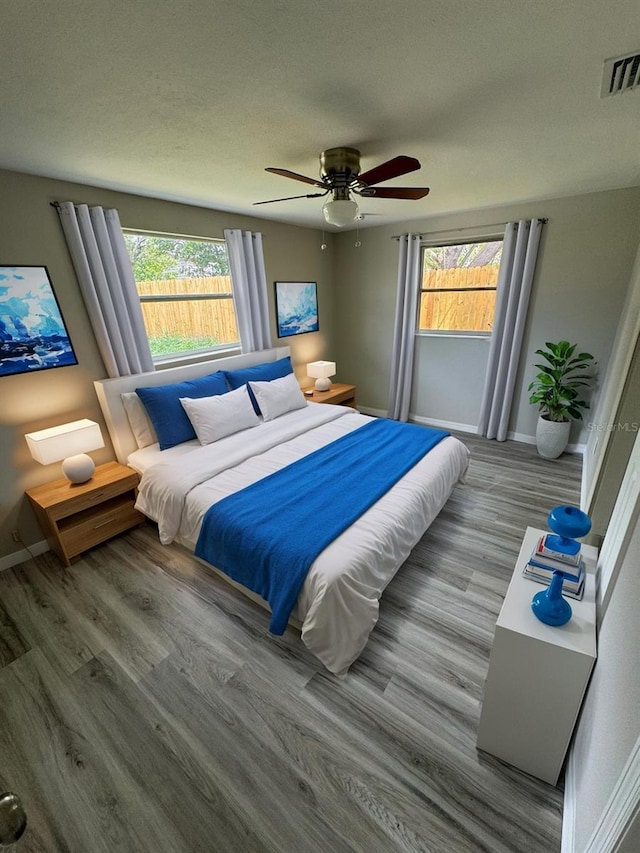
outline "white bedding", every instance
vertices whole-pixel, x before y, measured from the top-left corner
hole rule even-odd
[[[468,463],[468,450],[457,439],[449,437],[440,442],[379,501],[319,555],[311,567],[292,615],[302,623],[302,640],[330,671],[341,676],[360,654],[378,618],[378,602],[382,592],[448,498],[454,485],[464,476]],[[137,451],[129,457],[129,464],[143,473],[136,507],[158,523],[162,543],[176,541],[194,550],[204,513],[213,503],[372,420],[346,407],[310,404],[306,407],[203,447],[194,441],[162,452],[155,447]],[[353,487],[344,471],[345,488]],[[291,534],[304,536],[303,529]]]

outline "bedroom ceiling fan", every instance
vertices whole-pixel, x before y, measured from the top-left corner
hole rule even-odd
[[[420,162],[415,158],[404,155],[397,156],[363,173],[360,172],[360,150],[348,147],[338,147],[325,150],[320,155],[320,179],[311,178],[282,168],[268,167],[265,171],[302,182],[322,189],[324,191],[258,202],[253,204],[264,204],[301,198],[311,198],[322,197],[331,193],[331,199],[324,203],[323,210],[326,221],[330,224],[341,227],[355,220],[359,213],[359,207],[350,194],[368,198],[405,199],[417,200],[426,196],[430,190],[424,187],[403,187],[381,188],[375,185],[422,168]]]

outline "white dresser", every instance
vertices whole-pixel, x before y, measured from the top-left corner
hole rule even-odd
[[[598,551],[590,546],[581,546],[587,572],[585,592],[582,601],[567,598],[573,610],[572,618],[563,626],[553,627],[538,620],[531,610],[531,600],[534,594],[546,587],[523,577],[522,571],[540,536],[547,532],[529,527],[526,532],[512,578],[498,618],[485,688],[477,744],[479,748],[544,781],[556,785],[596,657],[595,598],[595,569]]]

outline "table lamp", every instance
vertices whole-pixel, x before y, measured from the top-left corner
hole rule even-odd
[[[546,535],[545,546],[559,555],[576,555],[581,548],[577,539],[585,536],[591,531],[591,521],[587,515],[577,507],[566,505],[553,507],[548,516],[548,524],[555,535]],[[553,572],[550,584],[547,590],[534,594],[531,604],[532,611],[540,621],[553,626],[562,626],[572,617],[572,608],[562,595],[562,588],[565,575],[572,575],[575,570],[573,566],[568,564],[565,571],[556,566]]]
[[[336,374],[336,363],[328,361],[318,361],[307,364],[307,375],[316,379],[315,386],[316,390],[321,391],[327,391],[331,386],[330,377]]]
[[[25,435],[32,457],[37,461],[44,465],[63,460],[62,471],[71,483],[83,483],[91,478],[95,470],[95,464],[86,452],[104,447],[104,443],[99,425],[87,418],[31,433]]]

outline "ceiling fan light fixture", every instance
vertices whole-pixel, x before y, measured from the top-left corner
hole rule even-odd
[[[359,207],[355,201],[346,199],[336,199],[325,202],[323,208],[323,212],[325,219],[328,223],[337,227],[342,227],[354,221],[359,213]]]

